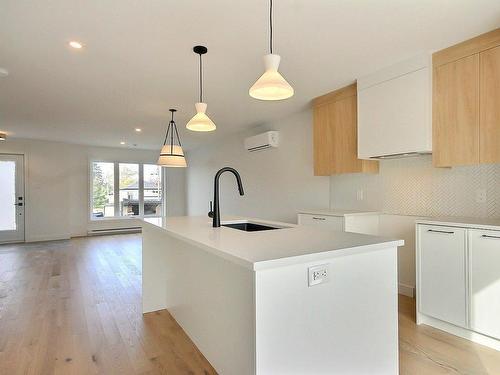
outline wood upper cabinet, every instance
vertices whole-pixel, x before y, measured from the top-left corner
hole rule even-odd
[[[486,163],[500,163],[500,28],[433,54],[433,162],[435,166],[440,167]]]
[[[434,68],[433,107],[433,161],[435,166],[445,166],[479,164],[479,55],[472,55]]]
[[[378,162],[357,159],[357,102],[356,85],[354,84],[317,98],[313,102],[313,137],[314,159],[314,174],[318,176],[325,176],[334,174],[368,172],[374,173],[378,172]]]
[[[479,55],[480,65],[480,125],[480,159],[481,163],[500,163],[500,46],[480,53]]]

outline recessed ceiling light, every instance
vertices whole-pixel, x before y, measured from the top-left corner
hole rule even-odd
[[[5,141],[6,139],[6,134],[4,133],[0,133],[0,141]]]
[[[75,49],[81,49],[83,48],[83,44],[77,41],[70,41],[69,44],[69,46]]]
[[[120,142],[121,145],[125,145],[125,142],[123,141]]]
[[[140,128],[135,128],[136,133],[137,132],[141,132],[143,130]]]

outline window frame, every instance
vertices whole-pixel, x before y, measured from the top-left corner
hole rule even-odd
[[[157,215],[144,215],[144,165],[156,165],[156,163],[119,160],[121,161],[102,159],[93,159],[89,161],[89,174],[88,195],[89,199],[88,204],[88,218],[90,222],[110,220],[127,220],[139,218],[146,218],[166,216],[166,174],[164,169],[161,170],[161,198],[162,204],[161,213]],[[93,195],[94,163],[113,163],[114,169],[114,177],[113,175],[114,183],[113,189],[114,191],[114,216],[102,217],[98,218],[93,216]],[[135,164],[139,166],[138,170],[139,176],[139,215],[131,216],[123,216],[119,214],[119,209],[120,205],[119,194],[120,190],[119,185],[119,164]]]

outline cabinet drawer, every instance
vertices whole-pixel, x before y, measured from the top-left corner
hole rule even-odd
[[[469,257],[470,263],[469,267],[470,273],[471,329],[483,334],[500,339],[500,231],[480,230],[475,230],[471,229],[469,232]]]
[[[467,327],[467,300],[466,253],[466,230],[461,228],[426,225],[419,225],[418,232],[419,248],[418,252],[419,282],[419,310],[423,313],[430,316],[462,327]]]
[[[333,230],[344,231],[344,218],[342,217],[330,216],[324,215],[300,214],[298,214],[298,225],[306,225],[321,226],[330,228]]]

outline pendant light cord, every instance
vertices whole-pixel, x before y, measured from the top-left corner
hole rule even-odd
[[[273,22],[272,18],[273,4],[273,0],[270,0],[270,12],[269,16],[270,28],[270,52],[272,55],[273,51]]]
[[[199,57],[199,70],[200,88],[200,103],[204,102],[203,101],[203,85],[202,68],[202,55],[200,52]]]

